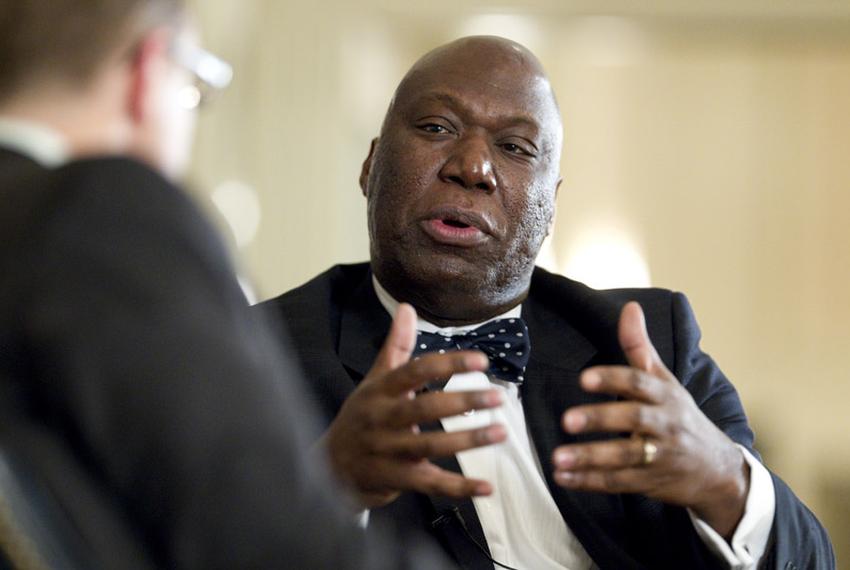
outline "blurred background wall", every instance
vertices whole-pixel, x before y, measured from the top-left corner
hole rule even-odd
[[[235,63],[235,85],[202,116],[192,179],[198,194],[233,237],[234,249],[262,300],[299,284],[335,263],[366,260],[365,204],[356,181],[360,167],[396,84],[412,62],[429,49],[465,34],[507,35],[534,50],[549,71],[564,114],[566,134],[557,225],[539,260],[544,266],[601,287],[651,284],[687,292],[703,327],[703,347],[717,359],[738,388],[759,437],[758,445],[771,467],[785,478],[828,526],[844,569],[850,567],[850,298],[850,2],[818,0],[672,0],[616,1],[540,0],[520,2],[441,0],[423,2],[361,1],[205,0],[196,4],[209,47]]]

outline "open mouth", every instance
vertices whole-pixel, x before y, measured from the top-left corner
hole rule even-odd
[[[441,208],[431,212],[429,216],[421,222],[421,226],[426,234],[434,241],[442,245],[447,245],[459,247],[476,247],[491,238],[491,224],[485,216],[476,212],[462,210],[455,208]]]
[[[452,227],[464,229],[465,228],[470,228],[471,226],[458,220],[450,219],[442,219],[441,222],[445,225]]]

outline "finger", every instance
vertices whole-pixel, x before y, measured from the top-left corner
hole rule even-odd
[[[493,491],[492,485],[486,481],[467,478],[460,474],[445,470],[424,459],[408,461],[377,459],[372,464],[369,477],[360,482],[361,490],[382,492],[393,491],[410,491],[459,498],[490,495]]]
[[[553,461],[557,471],[610,470],[641,466],[644,460],[644,440],[640,438],[624,438],[609,441],[563,446],[556,449],[553,456]]]
[[[418,395],[412,400],[407,399],[399,400],[387,410],[389,427],[402,427],[436,421],[444,418],[458,415],[468,411],[492,408],[500,406],[503,402],[503,397],[498,390],[446,392],[430,392]]]
[[[623,493],[640,493],[652,488],[651,472],[641,468],[628,468],[619,470],[575,471],[555,471],[554,476],[555,482],[561,486],[569,489],[589,492],[610,493],[618,494]]]
[[[669,384],[662,381],[651,374],[631,367],[619,366],[598,366],[584,370],[580,379],[582,387],[590,392],[621,396],[627,399],[656,404],[664,402]]]
[[[619,342],[629,364],[638,369],[658,375],[666,379],[672,377],[664,365],[649,338],[646,326],[644,314],[638,302],[631,301],[624,306],[621,313],[618,329]]]
[[[430,432],[419,434],[411,432],[401,432],[383,435],[374,441],[373,453],[384,455],[402,456],[411,459],[442,457],[453,455],[459,452],[504,441],[507,436],[505,428],[501,425],[496,424],[483,428],[454,432]]]
[[[442,469],[429,462],[421,462],[418,467],[411,472],[407,481],[407,489],[431,495],[444,496],[454,498],[461,498],[490,495],[493,490],[492,485],[486,481],[467,478],[460,474]]]
[[[562,418],[563,427],[569,433],[606,433],[629,432],[651,435],[659,435],[657,412],[661,408],[641,403],[628,401],[626,402],[616,402],[575,407],[568,410]]]
[[[473,371],[483,371],[489,367],[489,361],[483,353],[476,351],[453,351],[445,354],[439,354],[433,353],[425,355],[393,370],[384,376],[380,381],[383,391],[389,395],[400,395],[419,389],[429,383],[438,380],[445,380],[458,373]]]
[[[369,374],[382,375],[402,365],[408,361],[415,345],[416,335],[416,313],[412,306],[402,302],[398,307],[389,332],[380,351],[374,362]]]

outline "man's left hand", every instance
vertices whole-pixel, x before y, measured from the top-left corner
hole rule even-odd
[[[648,338],[643,312],[637,302],[630,302],[622,310],[619,325],[619,341],[630,366],[598,366],[585,370],[581,377],[582,388],[590,392],[621,396],[621,401],[570,408],[563,416],[563,425],[568,433],[631,433],[632,437],[558,447],[554,453],[555,481],[563,487],[576,490],[613,493],[641,493],[664,502],[687,507],[727,539],[732,536],[743,514],[749,487],[749,468],[739,448],[702,413],[689,393],[665,366]]]

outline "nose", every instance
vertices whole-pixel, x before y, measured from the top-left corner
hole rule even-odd
[[[456,184],[468,190],[479,189],[490,193],[497,189],[498,183],[494,172],[492,158],[488,142],[481,137],[469,137],[459,140],[453,147],[451,153],[439,173],[440,178],[445,182]]]

